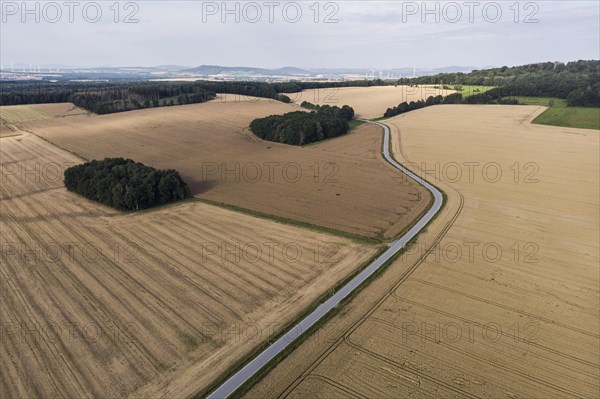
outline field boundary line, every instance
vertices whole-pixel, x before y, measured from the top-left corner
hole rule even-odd
[[[379,308],[410,276],[420,265],[439,243],[458,218],[461,213],[464,206],[464,197],[460,191],[455,190],[459,199],[459,204],[457,209],[452,217],[435,238],[425,253],[422,254],[412,267],[405,271],[387,291],[357,320],[350,325],[337,340],[318,357],[294,382],[290,384],[286,390],[280,396],[280,398],[285,398],[306,378],[310,376],[311,372],[320,364],[351,334]],[[411,162],[402,150],[401,141],[399,139],[400,152],[405,162]]]
[[[567,389],[555,384],[536,377],[530,377],[527,373],[512,367],[493,362],[480,356],[473,354],[444,342],[439,340],[439,342],[425,336],[425,340],[442,346],[470,358],[488,365],[494,368],[498,368],[507,372],[516,374],[525,379],[552,389],[580,398],[585,398],[585,395],[569,389]],[[397,366],[401,366],[398,362],[372,350],[360,346],[354,343],[349,336],[345,342],[351,347],[357,350],[361,351],[382,361]],[[389,322],[376,317],[370,319],[375,323],[380,323],[388,326],[394,329],[408,331]],[[497,385],[501,386],[506,389],[510,387],[502,385],[505,383],[499,381],[492,381]],[[421,351],[422,356],[432,359],[435,358],[431,355]],[[408,369],[420,375],[419,369],[413,369],[407,366]],[[408,348],[407,344],[395,343],[401,347]],[[459,366],[454,366],[454,370],[464,370]],[[444,381],[431,377],[439,383]],[[475,372],[471,372],[473,375]]]
[[[580,334],[589,336],[593,338],[600,338],[598,334],[567,325],[567,324],[560,323],[550,319],[527,312],[519,310],[510,306],[505,305],[470,294],[434,283],[419,279],[413,279],[412,281],[422,284],[431,286],[437,289],[448,291],[454,294],[463,296],[473,300],[479,301],[489,305],[498,307],[520,314],[527,316],[531,318],[546,322],[546,323],[556,325],[569,330],[580,333]]]
[[[278,339],[260,353],[208,395],[209,399],[216,399],[227,398],[234,394],[270,363],[280,355],[285,352],[288,347],[303,335],[310,330],[335,309],[347,298],[398,255],[437,215],[445,203],[443,193],[428,182],[397,162],[390,153],[391,132],[387,125],[377,122],[362,120],[368,123],[374,124],[383,128],[384,135],[383,148],[382,152],[384,157],[390,164],[427,189],[432,194],[434,199],[433,203],[425,215],[418,220],[403,236],[392,242],[384,253],[325,301],[309,314],[298,322]]]

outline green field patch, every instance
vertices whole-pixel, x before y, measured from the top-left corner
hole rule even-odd
[[[533,123],[537,124],[555,126],[579,128],[600,130],[600,108],[596,107],[550,107],[543,113],[534,119]]]
[[[518,103],[524,105],[541,105],[549,108],[531,122],[535,124],[554,126],[579,128],[600,130],[600,108],[596,107],[568,107],[565,99],[546,97],[517,97]]]

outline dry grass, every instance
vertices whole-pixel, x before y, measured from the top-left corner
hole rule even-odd
[[[388,120],[393,130],[396,158],[431,170],[455,163],[480,162],[470,180],[466,166],[460,179],[449,169],[438,177],[429,173],[428,178],[448,193],[448,203],[442,213],[419,239],[416,244],[314,336],[303,344],[248,393],[247,397],[372,397],[422,398],[437,397],[527,398],[600,397],[599,370],[600,343],[599,296],[599,207],[599,137],[597,131],[539,126],[529,124],[544,108],[520,106],[460,106],[435,106]],[[482,176],[483,165],[496,162],[503,174],[497,183],[493,168]],[[515,181],[513,163],[518,162],[520,173]],[[529,161],[536,167],[524,168]]]
[[[187,202],[136,214],[124,214],[96,204],[67,191],[62,184],[62,170],[71,164],[81,162],[78,158],[32,135],[1,138],[2,177],[0,208],[0,245],[2,249],[0,303],[1,334],[0,345],[0,397],[184,397],[202,388],[308,306],[328,289],[373,255],[375,248],[344,239],[269,221],[197,202]]]
[[[424,100],[431,96],[443,95],[444,96],[455,92],[454,90],[436,89],[429,86],[408,87],[410,86],[375,86],[373,87],[353,87],[335,88],[315,89],[307,90],[297,93],[290,93],[286,94],[296,103],[299,104],[306,101],[316,104],[323,104],[340,106],[345,105],[349,105],[353,107],[358,118],[359,117],[369,119],[380,117],[384,114],[387,109],[396,106],[405,101],[409,102],[412,101]]]
[[[301,148],[262,141],[246,129],[253,118],[293,111],[295,107],[271,100],[246,98],[229,95],[207,103],[136,111],[101,116],[85,115],[27,123],[24,127],[65,148],[89,159],[117,156],[128,157],[153,167],[177,169],[198,197],[363,236],[389,238],[396,236],[420,214],[425,210],[430,200],[428,192],[398,172],[384,161],[380,154],[382,136],[380,127],[362,126],[347,136]]]

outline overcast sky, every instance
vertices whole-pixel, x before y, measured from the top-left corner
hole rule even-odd
[[[120,2],[117,14],[114,1],[76,2],[69,6],[61,0],[55,2],[28,2],[26,11],[20,1],[3,1],[0,46],[1,61],[5,68],[14,63],[41,65],[54,64],[85,66],[149,66],[169,64],[192,66],[207,64],[234,66],[281,67],[285,66],[338,68],[343,67],[387,68],[402,67],[434,68],[454,65],[469,66],[490,66],[517,65],[541,61],[563,61],[600,58],[600,1],[522,1],[515,7],[515,1],[427,2],[427,15],[420,2],[390,1],[324,1],[315,6],[315,1],[285,1],[227,2],[228,14],[221,2],[184,1],[146,1]]]

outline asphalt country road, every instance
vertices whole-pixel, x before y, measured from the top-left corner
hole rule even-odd
[[[389,151],[391,136],[389,127],[381,123],[364,120],[364,122],[378,125],[384,129],[384,139],[382,153],[385,159],[392,165],[429,190],[434,198],[433,204],[424,216],[409,230],[400,238],[392,242],[386,251],[334,294],[303,319],[292,327],[282,336],[249,362],[241,369],[229,378],[206,398],[213,399],[224,399],[230,396],[304,333],[335,308],[347,297],[398,252],[402,250],[410,240],[414,238],[435,216],[440,210],[443,204],[443,195],[438,189],[394,160]]]

